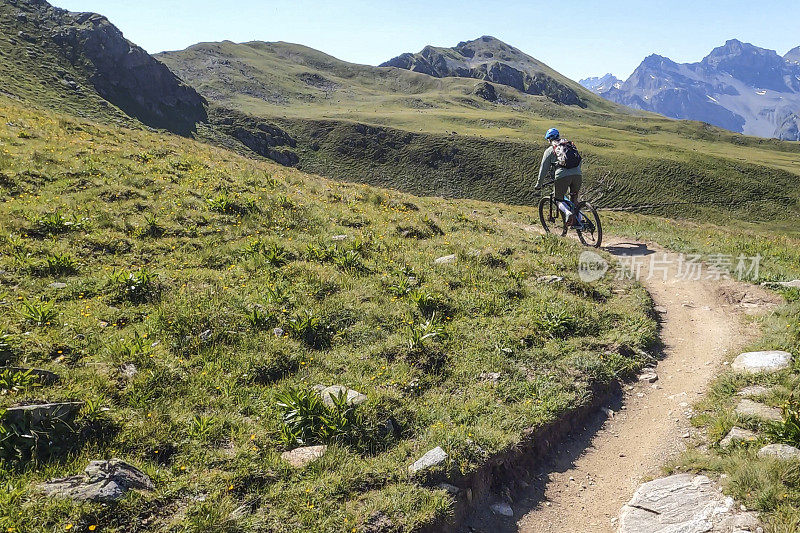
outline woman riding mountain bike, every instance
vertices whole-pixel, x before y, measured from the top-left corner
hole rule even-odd
[[[552,128],[546,132],[545,138],[550,144],[543,156],[536,187],[537,191],[551,182],[554,186],[554,190],[549,197],[543,197],[539,203],[540,220],[546,232],[550,232],[559,218],[561,219],[561,235],[565,237],[570,229],[574,229],[583,244],[600,248],[602,237],[602,228],[596,210],[587,202],[579,202],[579,193],[582,183],[582,159],[573,142],[561,138],[558,129]],[[544,182],[549,176],[551,181]],[[568,190],[570,197],[566,198]]]

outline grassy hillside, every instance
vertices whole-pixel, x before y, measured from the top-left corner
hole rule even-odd
[[[612,280],[589,286],[576,278],[577,247],[571,241],[532,235],[523,229],[534,217],[531,210],[470,201],[448,202],[355,185],[343,185],[177,137],[104,126],[30,108],[0,96],[0,170],[4,207],[0,212],[2,365],[44,368],[61,376],[57,384],[37,384],[17,371],[3,376],[0,406],[69,400],[85,402],[80,416],[69,432],[43,433],[36,445],[5,421],[0,439],[0,528],[11,531],[84,531],[93,524],[101,531],[370,531],[377,522],[399,532],[447,515],[451,496],[420,478],[410,478],[407,467],[428,450],[440,445],[450,457],[432,477],[456,483],[499,451],[520,441],[523,431],[563,416],[590,399],[592,387],[638,369],[645,359],[636,352],[656,340],[649,299],[641,288]],[[118,505],[80,504],[39,496],[35,485],[47,479],[80,473],[90,459],[125,459],[152,477],[156,492],[127,495]],[[287,426],[278,400],[312,402],[316,384],[342,384],[368,396],[355,410],[314,409],[334,422],[325,431],[301,416],[300,426]],[[298,444],[330,444],[326,456],[302,470],[291,469],[279,456]],[[436,265],[434,258],[454,253],[456,263]],[[547,283],[539,277],[564,275],[564,282]]]
[[[297,139],[299,168],[344,180],[357,181],[398,188],[420,194],[487,199],[527,205],[536,198],[531,190],[544,144],[541,132],[554,125],[577,143],[586,157],[585,178],[597,198],[599,180],[606,192],[597,203],[607,208],[659,204],[647,213],[698,218],[759,218],[794,225],[798,214],[800,145],[741,136],[699,123],[669,120],[651,115],[635,115],[618,107],[591,105],[587,108],[562,105],[495,84],[499,100],[490,103],[475,92],[485,82],[463,78],[438,78],[394,68],[380,68],[348,64],[304,47],[282,43],[236,43],[225,42],[196,45],[184,51],[167,53],[158,57],[211,100],[275,122]]]

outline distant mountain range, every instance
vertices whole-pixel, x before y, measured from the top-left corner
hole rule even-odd
[[[613,88],[619,88],[623,82],[611,73],[608,73],[601,77],[591,77],[580,80],[581,85],[597,94],[602,94]]]
[[[800,140],[800,47],[795,48],[782,57],[775,52],[736,40],[730,40],[697,63],[681,64],[655,54],[647,57],[623,84],[610,75],[582,80],[581,85],[609,100],[635,108],[662,114],[668,117],[703,121],[733,131],[750,135],[796,141]]]

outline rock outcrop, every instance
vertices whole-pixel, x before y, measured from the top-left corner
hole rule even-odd
[[[570,87],[571,82],[550,69],[541,62],[513,47],[493,37],[485,36],[471,41],[463,42],[452,48],[443,48],[427,46],[417,54],[405,53],[380,65],[382,67],[394,67],[421,73],[438,78],[449,77],[475,78],[502,85],[509,86],[528,94],[545,96],[559,103],[584,107],[585,103],[578,92],[581,88]]]
[[[155,488],[151,479],[141,471],[125,462],[118,459],[93,461],[87,466],[83,475],[55,479],[39,485],[39,490],[44,494],[51,497],[69,498],[78,501],[105,502],[111,502],[119,500],[130,490],[136,490],[151,491]]]
[[[16,17],[21,33],[42,47],[46,47],[66,60],[73,68],[74,76],[86,79],[101,97],[144,124],[182,134],[188,134],[194,130],[196,123],[206,120],[206,102],[193,88],[185,84],[163,64],[152,57],[146,51],[127,40],[119,29],[103,16],[95,13],[74,13],[53,7],[44,0],[8,0],[24,17]],[[81,85],[75,80],[67,79],[66,83],[74,90]]]
[[[690,474],[678,474],[646,483],[640,486],[633,497],[623,509],[620,518],[618,533],[731,533],[758,532],[760,528],[756,513],[742,511],[730,497],[726,497],[716,488],[706,476],[697,476]]]

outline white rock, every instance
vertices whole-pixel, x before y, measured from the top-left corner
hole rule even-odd
[[[440,257],[434,260],[435,265],[436,264],[451,264],[456,262],[457,258],[457,257],[454,253],[453,255],[449,255]]]
[[[655,383],[659,379],[656,372],[648,369],[642,372],[638,377],[639,381],[645,381],[649,383]]]
[[[363,403],[368,399],[367,396],[357,391],[341,385],[333,385],[322,389],[319,393],[324,403],[329,407],[334,407],[334,398],[337,398],[341,394],[346,394],[346,403],[349,405],[359,405]]]
[[[537,278],[537,282],[542,283],[557,283],[562,281],[565,279],[561,276],[553,275],[545,275]]]
[[[420,458],[407,468],[411,474],[414,474],[432,468],[441,464],[448,459],[448,454],[440,447],[436,447],[426,453]]]
[[[39,490],[47,496],[69,498],[78,501],[111,502],[121,499],[129,489],[151,491],[155,488],[151,479],[141,471],[119,459],[113,459],[108,461],[91,461],[85,470],[85,474],[52,480],[38,486]]]
[[[757,515],[753,513],[741,513],[731,498],[725,497],[720,491],[714,488],[707,476],[695,476],[691,474],[678,474],[646,483],[640,486],[630,501],[621,511],[618,533],[724,533],[755,531],[758,526]]]
[[[789,445],[781,444],[771,444],[763,447],[757,452],[758,457],[765,458],[770,457],[781,460],[800,460],[800,449]]]
[[[341,235],[335,235],[331,237],[331,240],[334,241],[342,241],[347,239],[349,237],[348,236],[343,234]]]
[[[771,389],[767,387],[759,385],[747,386],[736,394],[739,396],[747,397],[752,396],[761,396],[765,395],[769,393]]]
[[[509,504],[505,502],[500,502],[494,504],[490,507],[493,513],[503,516],[510,517],[514,516],[513,510]]]
[[[737,427],[733,427],[723,439],[719,443],[720,447],[725,448],[737,442],[752,442],[758,439],[757,434],[749,430]]]
[[[737,356],[731,366],[736,371],[748,373],[774,372],[788,368],[792,362],[792,357],[790,353],[783,351],[758,351],[743,353]]]
[[[736,407],[735,409],[735,413],[741,416],[758,418],[773,421],[782,421],[782,415],[780,409],[771,407],[748,399],[742,399]]]
[[[328,447],[325,445],[318,445],[298,448],[282,453],[280,457],[292,466],[296,468],[301,468],[305,466],[309,463],[318,459],[326,453]]]
[[[773,282],[763,282],[762,285],[765,286],[777,286],[789,288],[800,288],[800,280],[791,280],[793,281]]]

